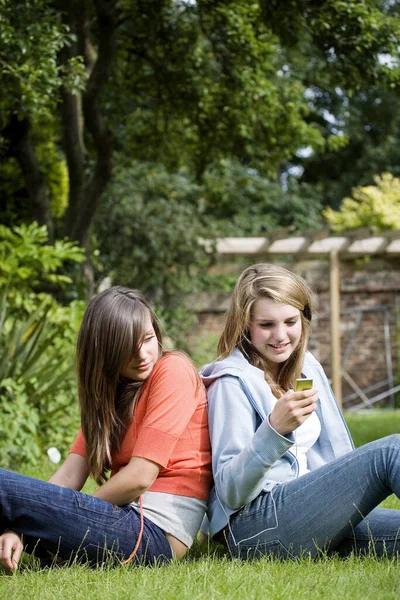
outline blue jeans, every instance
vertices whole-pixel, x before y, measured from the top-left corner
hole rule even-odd
[[[268,554],[284,559],[298,557],[305,553],[315,557],[321,551],[347,556],[352,550],[364,554],[371,551],[376,556],[400,554],[400,511],[375,507],[393,492],[400,498],[400,435],[396,434],[373,442],[292,481],[276,485],[271,492],[263,492],[253,501],[231,516],[230,523],[226,533],[228,546],[232,554],[246,559]]]
[[[88,562],[92,565],[112,562],[117,563],[130,555],[136,544],[140,528],[140,515],[129,505],[119,507],[86,494],[2,469],[0,469],[0,532],[10,529],[23,534],[25,551],[34,554],[44,561],[51,562],[51,554],[64,559],[74,558]],[[141,543],[132,564],[152,564],[172,560],[172,551],[164,531],[145,517],[143,535]]]

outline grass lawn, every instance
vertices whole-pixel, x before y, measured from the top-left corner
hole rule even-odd
[[[196,544],[187,557],[171,565],[152,569],[123,567],[113,569],[93,570],[86,567],[56,568],[48,570],[39,570],[32,559],[25,557],[18,573],[10,574],[0,570],[0,593],[2,598],[13,599],[117,599],[146,599],[161,598],[165,600],[180,598],[217,599],[221,598],[288,600],[340,599],[365,600],[396,599],[400,597],[400,561],[393,559],[381,559],[352,557],[346,560],[325,557],[315,560],[304,559],[294,562],[281,562],[267,558],[251,563],[233,560],[217,545],[202,545]],[[359,445],[391,433],[400,432],[400,413],[381,413],[362,415],[350,415],[346,416],[355,444]],[[46,464],[39,469],[26,469],[24,473],[46,479],[51,473],[53,468]],[[400,501],[392,495],[382,504],[386,507],[400,509]],[[92,490],[89,484],[85,491]]]

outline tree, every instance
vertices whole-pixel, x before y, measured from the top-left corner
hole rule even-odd
[[[317,152],[308,148],[293,155],[286,167],[297,171],[300,182],[310,184],[320,196],[323,204],[337,209],[343,197],[350,194],[353,187],[372,183],[372,174],[386,171],[397,174],[399,158],[397,139],[399,127],[399,54],[397,41],[400,33],[399,4],[391,2],[328,2],[316,3],[295,1],[289,3],[263,2],[264,16],[280,39],[286,62],[285,78],[296,79],[303,84],[309,112],[308,117],[319,129],[324,141]]]
[[[241,164],[257,169],[262,177],[277,177],[299,147],[309,145],[319,152],[325,147],[323,135],[304,98],[304,85],[310,83],[284,73],[289,49],[306,49],[305,56],[311,60],[314,50],[325,60],[339,85],[360,88],[364,82],[383,80],[389,85],[397,85],[399,71],[379,65],[378,53],[397,55],[398,14],[391,3],[353,0],[344,4],[341,0],[319,3],[294,0],[288,3],[236,0],[186,2],[182,0],[71,0],[22,0],[18,12],[11,0],[0,2],[1,105],[2,111],[0,152],[5,156],[16,159],[22,171],[33,217],[51,227],[53,222],[46,176],[34,142],[37,132],[47,127],[50,139],[63,150],[68,165],[69,179],[69,204],[62,221],[56,224],[57,235],[66,235],[83,243],[88,237],[89,229],[112,174],[114,152],[141,161],[162,162],[172,171],[185,165],[200,184],[207,169],[220,160],[238,160]]]
[[[17,11],[14,3],[4,0],[0,5],[1,34],[0,39],[0,85],[2,92],[0,98],[1,115],[0,119],[1,143],[0,147],[3,155],[14,157],[18,162],[24,177],[25,187],[32,204],[31,212],[32,218],[42,224],[47,224],[52,232],[52,218],[47,187],[43,172],[32,142],[32,122],[47,121],[56,107],[55,96],[59,88],[62,75],[57,64],[57,56],[60,50],[69,40],[68,31],[60,25],[58,13],[44,0],[36,0],[21,2]]]
[[[63,133],[62,146],[68,163],[69,179],[69,202],[62,232],[81,242],[85,239],[97,203],[111,174],[111,135],[103,120],[99,105],[99,95],[107,79],[114,52],[117,27],[117,3],[105,0],[94,2],[51,2],[44,0],[24,0],[17,11],[13,2],[6,0],[0,4],[0,15],[3,26],[1,39],[2,69],[2,92],[1,101],[4,117],[2,122],[3,152],[17,160],[22,172],[32,208],[32,218],[53,231],[53,216],[50,209],[48,188],[35,146],[35,132],[44,125],[56,131],[57,138]],[[99,41],[96,53],[91,42],[91,26],[96,23]],[[88,133],[92,147],[88,152],[85,147],[85,129]],[[61,128],[54,113],[60,107]]]

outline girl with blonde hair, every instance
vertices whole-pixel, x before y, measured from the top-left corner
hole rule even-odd
[[[376,508],[393,491],[400,499],[400,434],[380,439],[355,450],[347,428],[322,367],[307,349],[312,317],[312,294],[305,281],[285,268],[263,263],[248,267],[237,280],[224,330],[219,342],[217,360],[203,368],[201,373],[207,389],[214,483],[209,502],[208,517],[210,535],[228,546],[233,555],[248,559],[267,554],[283,558],[298,557],[305,553],[314,556],[321,550],[347,555],[352,551],[367,552],[371,547],[376,555],[399,553],[400,511]],[[312,380],[312,388],[295,392],[297,379]]]
[[[152,564],[181,556],[191,544],[198,530],[206,508],[211,480],[211,462],[207,420],[205,390],[194,367],[184,354],[163,350],[161,335],[157,320],[146,298],[137,290],[116,286],[94,297],[87,307],[79,333],[77,351],[78,385],[81,414],[81,428],[66,460],[48,482],[38,480],[0,469],[0,564],[11,570],[15,570],[23,549],[51,563],[52,557],[85,559],[91,564],[101,564],[109,558],[115,562],[128,562],[134,555],[135,563]],[[91,496],[80,492],[89,474],[100,485]]]

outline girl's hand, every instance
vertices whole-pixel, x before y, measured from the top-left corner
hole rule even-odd
[[[299,392],[295,392],[292,390],[287,391],[277,402],[269,417],[269,421],[272,427],[280,434],[284,436],[298,428],[315,410],[318,398],[316,388]]]
[[[7,531],[0,536],[0,564],[5,568],[9,570],[14,571],[17,567],[21,554],[23,550],[23,545],[21,540],[20,535],[15,532],[11,531]]]

